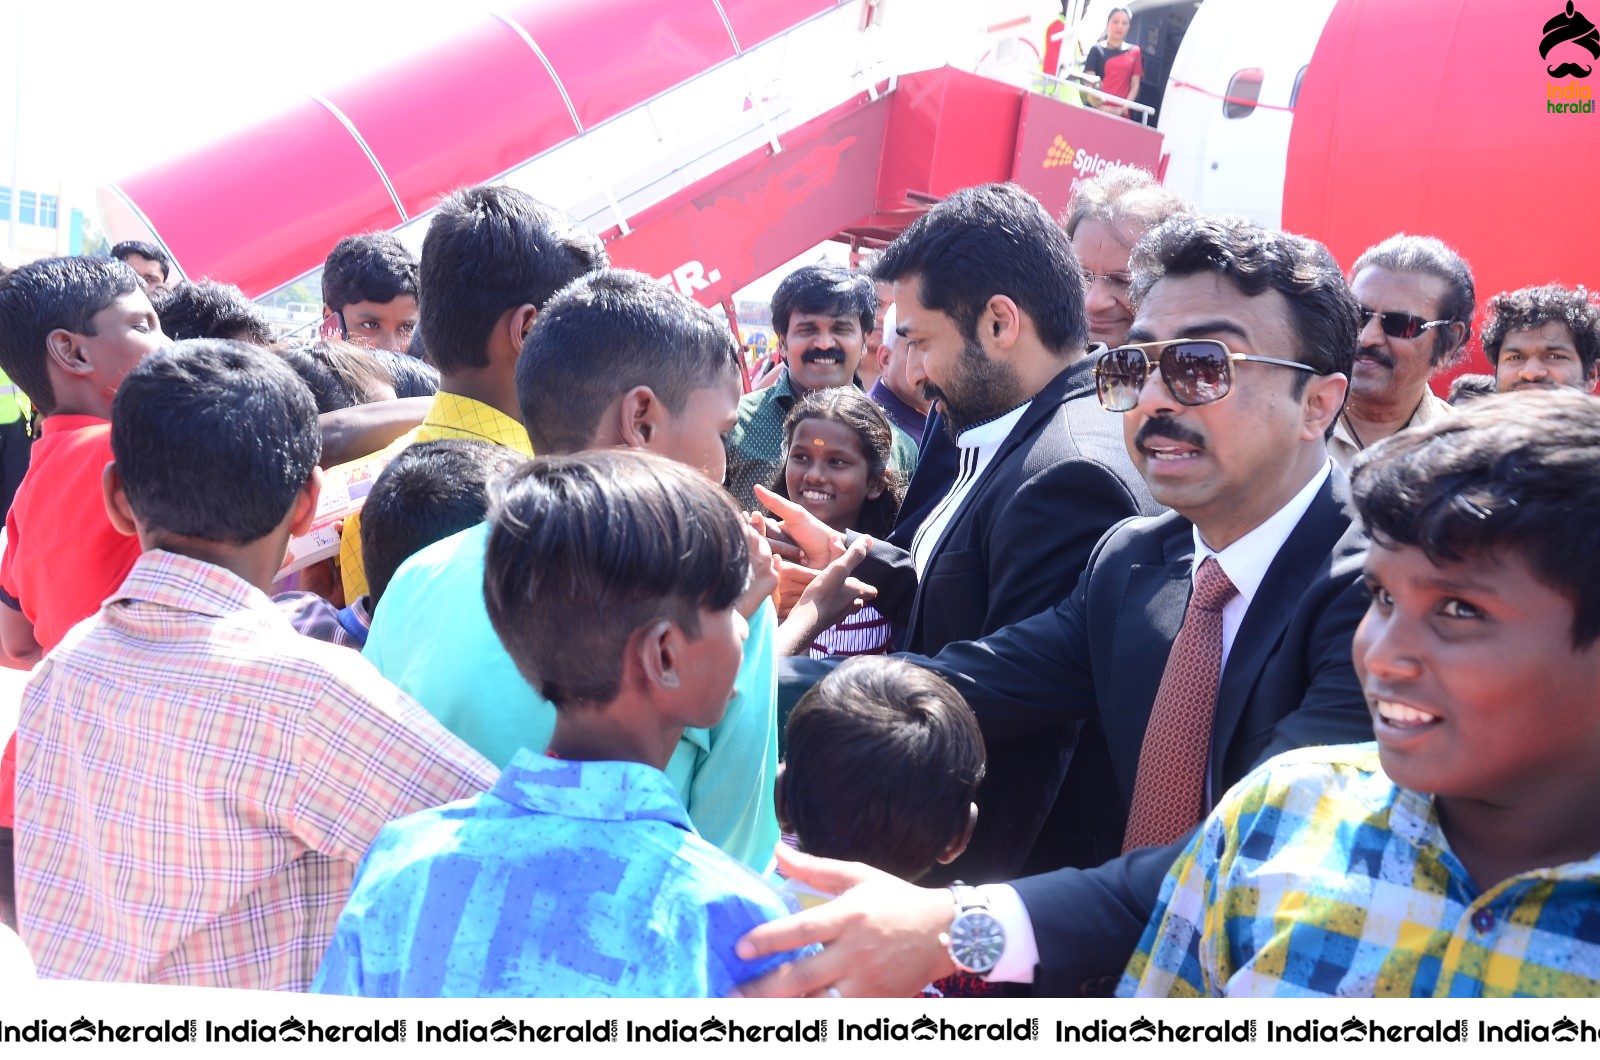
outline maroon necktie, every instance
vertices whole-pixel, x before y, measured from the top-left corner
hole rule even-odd
[[[1212,556],[1200,565],[1181,627],[1173,643],[1145,732],[1123,848],[1124,852],[1141,847],[1167,844],[1180,838],[1203,818],[1205,811],[1205,778],[1222,661],[1223,629],[1222,608],[1239,592]]]

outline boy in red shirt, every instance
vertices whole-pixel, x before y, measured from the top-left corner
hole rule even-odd
[[[137,274],[126,263],[110,258],[66,257],[45,259],[21,267],[0,280],[0,366],[43,415],[42,435],[32,448],[29,467],[6,518],[6,544],[0,560],[0,643],[7,665],[28,669],[53,647],[73,625],[92,614],[123,581],[140,553],[139,542],[114,530],[105,510],[100,480],[112,459],[109,430],[110,404],[122,379],[144,356],[168,343]],[[15,748],[13,737],[0,760],[0,921],[15,925],[11,858]]]

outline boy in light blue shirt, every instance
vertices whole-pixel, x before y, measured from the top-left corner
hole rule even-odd
[[[750,576],[749,552],[740,515],[715,483],[677,463],[647,454],[612,450],[540,459],[514,473],[491,514],[484,593],[493,627],[521,672],[558,712],[547,752],[519,749],[489,793],[395,821],[384,829],[362,864],[313,990],[371,996],[718,996],[788,960],[790,954],[744,962],[733,951],[740,935],[787,910],[757,876],[698,836],[663,770],[686,728],[716,726],[732,695],[747,625],[734,607]]]

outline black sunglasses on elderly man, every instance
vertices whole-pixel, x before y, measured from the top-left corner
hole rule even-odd
[[[1450,320],[1426,320],[1422,317],[1406,313],[1395,311],[1381,313],[1365,306],[1359,306],[1360,325],[1363,329],[1374,316],[1379,319],[1381,329],[1388,337],[1400,339],[1412,339],[1430,329],[1452,323]]]

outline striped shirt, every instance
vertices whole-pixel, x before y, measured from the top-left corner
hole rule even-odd
[[[889,619],[871,606],[866,606],[820,634],[812,642],[809,652],[811,658],[825,658],[831,655],[848,656],[884,654],[889,650],[891,642],[891,627]]]
[[[1381,770],[1375,744],[1300,749],[1274,758],[1226,794],[1164,881],[1157,909],[1120,986],[1119,996],[1590,997],[1600,994],[1600,857],[1520,874],[1481,891],[1447,843],[1432,796],[1397,787]]]
[[[20,931],[43,976],[267,989],[305,989],[328,943],[360,859],[385,822],[489,787],[497,772],[353,652],[297,635],[268,596],[225,569],[171,553],[146,552],[98,615],[77,626],[36,669],[25,690],[19,719],[17,890]]]

